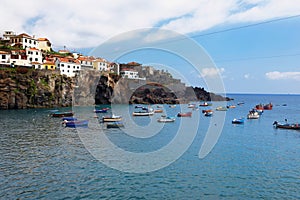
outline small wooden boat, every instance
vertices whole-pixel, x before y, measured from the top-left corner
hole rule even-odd
[[[117,122],[111,122],[107,123],[106,127],[109,128],[119,128],[124,127],[124,126],[123,122],[119,121]]]
[[[63,117],[62,120],[65,121],[76,121],[77,119],[78,118],[70,117]]]
[[[149,111],[151,112],[147,111],[136,111],[131,114],[134,116],[150,116],[154,114],[154,111]]]
[[[110,116],[103,116],[102,119],[103,122],[115,122],[123,120],[122,119],[122,117],[120,116],[112,115]]]
[[[177,106],[175,105],[169,105],[170,108],[175,108]]]
[[[174,117],[170,117],[162,116],[158,119],[156,120],[159,122],[165,123],[170,122],[174,122],[175,120],[175,118]]]
[[[158,109],[154,110],[154,113],[163,113],[163,110],[161,109]]]
[[[234,119],[232,120],[232,124],[243,124],[244,122],[244,118],[239,118],[241,119]]]
[[[94,112],[97,113],[107,113],[109,109],[108,108],[104,108],[102,109],[95,109]]]
[[[271,103],[264,105],[263,108],[265,110],[272,110],[273,106],[273,104]]]
[[[196,106],[196,104],[188,104],[188,108],[195,108]]]
[[[260,116],[258,112],[256,111],[251,110],[251,112],[250,110],[248,116],[247,114],[247,119],[258,119]]]
[[[208,117],[211,117],[213,114],[213,112],[211,111],[210,112],[206,112],[205,111],[204,116]]]
[[[300,130],[300,125],[298,123],[288,124],[290,123],[281,124],[276,121],[274,121],[273,126],[274,124],[275,128],[288,129],[296,130]]]
[[[229,105],[227,106],[228,110],[230,108],[236,108],[236,106],[234,105]]]
[[[220,106],[215,109],[218,111],[227,111],[228,110],[227,107],[224,107]]]
[[[50,115],[53,117],[69,117],[74,115],[74,113],[72,112],[55,112]]]
[[[211,112],[213,111],[210,109],[207,110],[202,110],[202,113]]]
[[[79,127],[87,127],[88,125],[88,120],[76,120],[74,121],[65,121],[64,123],[66,127],[74,128]]]
[[[201,104],[199,104],[199,106],[204,107],[208,106],[212,106],[212,103],[209,103],[205,102]]]
[[[177,117],[191,117],[192,116],[192,112],[187,112],[185,113],[179,113],[178,112]]]

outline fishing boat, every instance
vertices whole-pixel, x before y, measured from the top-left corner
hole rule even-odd
[[[254,110],[249,111],[249,114],[247,115],[247,119],[258,119],[260,116],[258,112]]]
[[[109,109],[110,108],[104,108],[102,109],[95,109],[94,112],[97,113],[107,113]]]
[[[159,122],[165,123],[170,122],[174,122],[175,120],[175,118],[173,117],[162,116],[158,119],[156,120]]]
[[[124,123],[120,121],[116,122],[111,122],[107,123],[106,127],[109,128],[119,128],[124,127]]]
[[[236,118],[232,120],[232,124],[243,124],[244,122],[244,118],[236,119]]]
[[[210,112],[206,112],[205,111],[204,116],[208,117],[211,117],[213,114],[213,112],[211,111]]]
[[[192,112],[180,113],[180,111],[177,115],[177,117],[191,117],[192,116]]]
[[[234,105],[229,105],[227,106],[228,110],[230,108],[236,108],[236,106]]]
[[[275,126],[275,128],[288,129],[296,130],[300,130],[300,125],[298,123],[294,123],[290,124],[289,123],[281,124],[276,121],[274,121],[273,126]]]
[[[227,111],[228,110],[227,107],[224,107],[220,106],[215,109],[218,111]]]
[[[175,108],[177,106],[175,105],[169,105],[170,108]]]
[[[115,122],[123,120],[122,119],[122,117],[121,116],[117,116],[113,114],[114,115],[108,116],[103,116],[102,119],[103,122]]]
[[[65,120],[64,123],[66,127],[74,128],[79,127],[87,127],[88,125],[88,120],[81,120],[69,121]]]
[[[74,113],[72,112],[55,112],[50,115],[53,117],[69,117],[74,115]]]
[[[212,106],[212,103],[209,103],[205,102],[201,104],[198,105],[202,107],[208,106]]]
[[[134,116],[150,116],[154,114],[154,112],[153,108],[149,108],[143,107],[142,110],[138,111],[135,111],[131,114]]]
[[[196,104],[188,104],[188,108],[195,108],[196,106]]]
[[[76,121],[78,119],[74,117],[63,117],[62,120],[65,121]]]
[[[264,105],[263,108],[265,110],[272,110],[273,106],[273,104],[271,103]]]
[[[136,111],[131,114],[134,116],[150,116],[154,114],[154,111]]]
[[[211,112],[213,111],[210,109],[207,110],[202,110],[202,113]]]
[[[161,109],[156,109],[155,108],[154,113],[163,113],[163,110]]]

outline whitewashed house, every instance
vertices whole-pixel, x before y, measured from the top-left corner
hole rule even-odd
[[[120,74],[123,78],[134,79],[139,79],[139,77],[138,72],[132,69],[128,68],[125,68],[121,70]]]
[[[38,43],[36,39],[35,38],[28,35],[24,33],[14,36],[11,36],[10,39],[11,46],[19,46],[23,48],[23,49],[30,48],[38,48]]]
[[[5,65],[10,65],[10,62],[11,56],[9,52],[1,51],[0,52],[0,64]]]
[[[93,67],[95,70],[102,71],[108,71],[109,69],[109,64],[106,60],[101,58],[96,58],[98,59],[93,60]]]
[[[26,52],[27,58],[30,63],[32,62],[36,62],[41,63],[43,62],[42,52],[38,49],[34,48],[26,48]]]
[[[76,59],[80,62],[81,66],[81,68],[82,70],[87,69],[94,69],[93,66],[93,60],[96,60],[92,57],[84,56],[80,56]]]
[[[10,62],[12,66],[21,66],[32,67],[32,66],[27,58],[26,51],[24,50],[12,50],[11,53],[11,57]]]
[[[56,69],[59,69],[61,74],[67,75],[69,77],[73,77],[77,74],[78,74],[81,69],[81,66],[79,61],[72,58],[58,58],[55,63],[56,63]]]

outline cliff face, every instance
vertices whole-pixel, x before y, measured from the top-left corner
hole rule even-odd
[[[65,76],[62,76],[57,73],[53,72],[36,70],[29,70],[25,68],[19,68],[15,69],[0,69],[0,109],[20,109],[33,108],[56,107],[63,107],[72,105],[73,85],[73,80]]]

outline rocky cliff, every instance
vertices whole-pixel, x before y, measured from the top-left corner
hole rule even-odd
[[[55,107],[59,107],[72,106],[73,85],[74,86],[72,79],[65,76],[59,75],[59,72],[54,72],[37,70],[33,70],[25,68],[13,68],[9,69],[0,69],[0,109],[17,109],[36,108]]]

